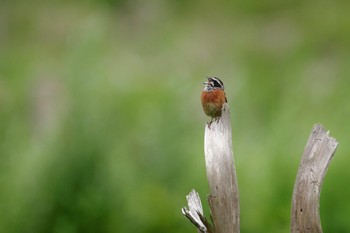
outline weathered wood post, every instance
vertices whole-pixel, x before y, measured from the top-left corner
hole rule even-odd
[[[206,126],[205,131],[205,141],[204,145],[205,149],[205,158],[207,175],[210,191],[210,195],[208,196],[208,200],[214,225],[215,233],[240,233],[240,221],[239,196],[237,179],[233,156],[232,143],[232,133],[229,108],[227,104],[225,104],[222,112],[222,118],[217,122],[213,122],[210,126]]]
[[[335,139],[329,136],[329,132],[326,132],[322,126],[317,123],[313,128],[306,145],[300,164],[299,169],[295,183],[292,200],[291,221],[291,233],[322,233],[319,210],[319,204],[321,189],[323,183],[323,179],[326,173],[329,164],[336,150],[338,143]]]
[[[224,104],[221,118],[217,121],[213,121],[210,126],[206,125],[205,129],[204,146],[206,167],[208,183],[209,183],[210,193],[208,197],[209,206],[211,211],[211,215],[214,226],[212,227],[203,216],[203,213],[199,198],[195,191],[192,191],[187,197],[189,205],[189,211],[185,208],[182,209],[184,215],[186,216],[196,225],[200,232],[231,233],[240,233],[240,220],[239,197],[236,173],[233,156],[232,143],[232,132],[230,120],[230,113],[228,104]],[[193,204],[197,202],[197,206]]]

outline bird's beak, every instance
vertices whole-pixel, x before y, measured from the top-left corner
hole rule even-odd
[[[206,76],[205,76],[208,80],[208,81],[203,83],[203,84],[208,85],[210,84],[210,77]]]

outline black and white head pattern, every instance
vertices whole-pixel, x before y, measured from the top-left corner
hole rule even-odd
[[[218,78],[216,77],[208,77],[208,79],[209,83],[214,87],[212,88],[217,88],[224,89],[224,85],[222,81]]]

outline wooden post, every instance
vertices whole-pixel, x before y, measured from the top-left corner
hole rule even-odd
[[[198,193],[193,190],[187,197],[189,209],[185,208],[182,208],[182,213],[198,228],[199,232],[231,233],[240,233],[240,219],[239,198],[238,187],[232,149],[232,133],[230,121],[230,114],[228,105],[224,103],[221,119],[214,121],[209,125],[206,125],[205,129],[204,146],[207,175],[210,191],[208,198],[209,205],[211,212],[212,221],[214,226],[210,224],[203,215],[203,212]]]
[[[214,121],[210,126],[207,125],[205,129],[205,141],[204,145],[205,151],[205,158],[207,175],[210,191],[208,199],[215,231],[217,233],[240,233],[240,220],[239,197],[238,186],[233,156],[232,143],[232,132],[231,128],[229,106],[225,104],[222,111],[222,116],[218,121]]]
[[[322,126],[317,123],[313,128],[303,153],[294,187],[292,200],[291,223],[291,233],[322,233],[319,210],[319,202],[322,184],[329,164],[336,150],[338,143],[335,139],[329,136],[329,132],[326,132]]]

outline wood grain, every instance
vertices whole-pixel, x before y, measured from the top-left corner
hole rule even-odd
[[[208,124],[205,128],[204,147],[207,176],[210,192],[208,199],[215,231],[217,233],[240,233],[240,219],[239,196],[237,179],[233,156],[232,143],[232,133],[230,119],[230,113],[228,105],[225,103],[222,113],[222,117],[217,121],[212,122],[210,126]]]
[[[291,217],[291,233],[322,233],[319,209],[319,205],[321,189],[328,166],[336,150],[338,143],[335,139],[329,136],[329,132],[326,132],[322,126],[317,123],[313,128],[308,140],[300,163],[298,172],[293,191]]]

